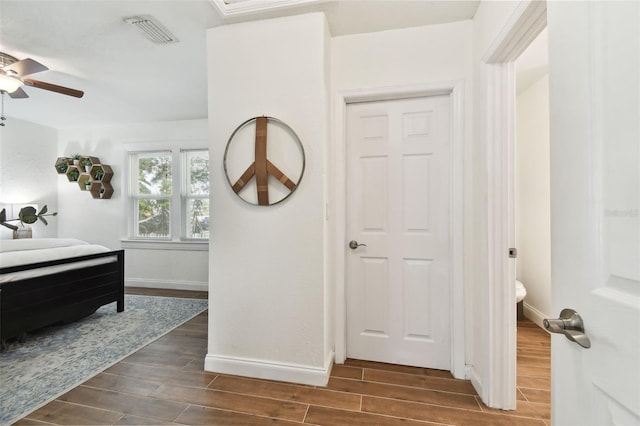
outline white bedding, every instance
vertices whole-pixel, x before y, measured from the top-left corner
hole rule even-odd
[[[92,254],[107,252],[111,250],[103,246],[91,244],[81,240],[71,239],[40,238],[34,239],[0,240],[0,264],[2,268],[68,258]],[[103,258],[36,269],[5,274],[0,274],[0,283],[36,277],[81,268],[88,266],[118,261],[116,255]]]
[[[44,249],[51,248],[84,245],[89,245],[89,243],[78,239],[62,238],[37,238],[33,239],[29,238],[24,239],[0,240],[0,253],[19,251]]]

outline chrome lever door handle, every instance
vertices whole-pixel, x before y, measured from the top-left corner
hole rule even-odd
[[[354,250],[361,246],[368,246],[365,244],[359,244],[357,241],[353,240],[351,241],[350,241],[348,245],[350,249]]]
[[[585,348],[590,348],[591,346],[590,340],[584,332],[584,324],[579,314],[574,309],[563,309],[560,314],[560,318],[556,319],[544,319],[543,324],[546,330],[550,332],[563,334],[570,340]]]

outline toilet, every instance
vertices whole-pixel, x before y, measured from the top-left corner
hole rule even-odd
[[[527,294],[526,289],[521,281],[517,280],[515,282],[515,289],[517,308],[517,320],[524,320],[523,307],[523,300]]]
[[[515,284],[516,284],[515,292],[516,296],[516,303],[520,303],[524,298],[527,294],[526,289],[521,281],[517,280],[516,280]]]

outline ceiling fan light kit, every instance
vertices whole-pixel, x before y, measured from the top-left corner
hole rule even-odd
[[[23,85],[22,81],[18,78],[10,76],[11,75],[0,74],[0,91],[9,93],[13,93]]]

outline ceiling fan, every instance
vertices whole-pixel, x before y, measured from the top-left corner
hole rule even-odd
[[[80,98],[84,95],[83,91],[74,89],[24,77],[24,76],[48,70],[46,66],[30,58],[21,60],[0,51],[0,92],[8,94],[11,98],[16,99],[27,98],[29,97],[22,87],[25,86],[37,88],[78,98]]]

